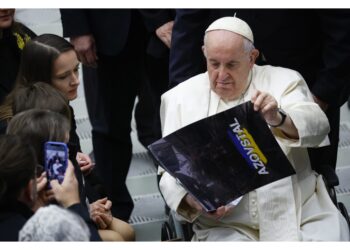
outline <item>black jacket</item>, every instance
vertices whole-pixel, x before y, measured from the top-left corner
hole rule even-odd
[[[25,205],[22,203],[18,202],[7,208],[1,207],[0,210],[0,241],[18,241],[18,236],[19,232],[26,222],[33,214],[33,212]]]
[[[19,66],[22,48],[20,47],[23,45],[30,39],[36,36],[32,31],[22,24],[16,23],[15,28],[4,29],[3,31],[2,37],[0,37],[0,65],[1,63],[0,72],[0,105],[4,99],[14,87],[15,82]]]
[[[63,28],[63,37],[73,37],[83,35],[91,34],[94,36],[98,53],[111,56],[117,55],[124,47],[127,40],[131,21],[132,10],[128,9],[60,9]]]
[[[175,17],[175,10],[169,9],[141,9],[140,12],[144,23],[146,28],[150,35],[149,40],[147,47],[147,53],[152,56],[156,58],[162,58],[168,56],[169,52],[169,48],[158,38],[155,32],[159,27],[166,23],[170,21],[174,21]]]

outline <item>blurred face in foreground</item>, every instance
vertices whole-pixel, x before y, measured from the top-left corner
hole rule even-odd
[[[14,18],[15,9],[0,9],[0,29],[3,29],[8,28],[12,25]]]
[[[259,53],[255,48],[247,52],[244,45],[244,39],[241,35],[225,30],[215,30],[207,33],[204,42],[203,51],[206,58],[207,68],[211,85],[211,89],[223,99],[226,100],[233,100],[239,98],[246,88],[248,83],[248,79],[249,73],[252,68]]]

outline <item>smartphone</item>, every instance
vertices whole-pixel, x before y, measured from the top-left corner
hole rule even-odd
[[[68,149],[66,144],[61,142],[55,142],[49,141],[47,142],[46,142],[44,147],[45,163],[45,170],[49,181],[56,179],[57,179],[59,183],[62,183],[64,178],[65,173],[68,165]],[[49,184],[49,188],[51,187]]]

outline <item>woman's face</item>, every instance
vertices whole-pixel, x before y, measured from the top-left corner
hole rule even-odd
[[[0,9],[0,29],[4,29],[8,28],[12,25],[14,18],[15,9]]]
[[[74,100],[77,96],[77,89],[79,85],[79,72],[78,74],[79,66],[79,62],[75,50],[71,50],[61,54],[54,62],[53,67],[52,78],[52,82],[53,86],[62,92],[66,97],[69,101]]]

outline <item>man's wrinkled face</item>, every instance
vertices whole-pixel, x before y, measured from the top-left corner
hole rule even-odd
[[[251,54],[254,52],[246,52],[244,49],[243,37],[235,33],[224,30],[216,30],[208,32],[205,39],[205,43],[203,47],[203,51],[206,58],[208,75],[209,74],[211,89],[223,99],[226,100],[233,100],[238,98],[242,94],[246,87],[249,73],[255,62],[255,55]]]

